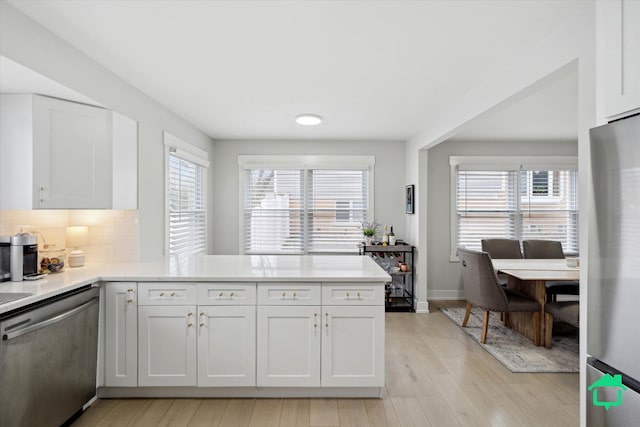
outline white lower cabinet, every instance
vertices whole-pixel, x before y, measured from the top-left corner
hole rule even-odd
[[[326,386],[376,386],[383,387],[384,380],[384,306],[323,306],[323,320],[321,368],[321,385]]]
[[[380,283],[335,284],[305,283],[235,283],[141,282],[141,283],[106,283],[105,382],[106,387],[138,386],[155,387],[382,387],[384,383],[384,285]]]
[[[197,340],[196,317],[196,306],[140,306],[138,311],[139,319],[139,373],[138,386],[192,386],[196,384],[196,344]]]
[[[137,293],[137,284],[126,282],[106,283],[105,293],[105,386],[137,386],[138,380],[137,368],[138,364],[138,327],[137,322],[138,316]]]
[[[320,347],[321,339],[320,306],[258,306],[257,357],[257,386],[320,386]]]
[[[221,386],[255,386],[256,382],[255,372],[256,338],[256,306],[198,306],[198,339],[197,346],[198,374],[197,385],[206,387]]]
[[[301,305],[293,305],[288,293],[279,288],[271,293],[269,284],[258,285],[257,386],[316,387],[338,387],[342,386],[361,387],[382,387],[384,383],[384,312],[383,285],[353,285],[345,291],[336,292],[333,285],[323,285],[323,297],[334,296],[327,300],[336,305],[320,305],[320,284],[316,284],[318,293],[312,290],[311,295],[319,295],[306,300],[301,300]],[[366,299],[371,295],[379,295],[377,299]]]

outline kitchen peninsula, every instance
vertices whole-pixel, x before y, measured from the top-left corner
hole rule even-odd
[[[152,262],[91,265],[54,274],[38,282],[11,282],[0,285],[3,292],[28,292],[34,295],[0,306],[0,314],[91,284],[98,284],[101,292],[101,304],[98,365],[98,397],[379,397],[384,383],[384,283],[391,279],[370,257],[352,256],[265,256],[204,255],[185,258],[165,258]]]

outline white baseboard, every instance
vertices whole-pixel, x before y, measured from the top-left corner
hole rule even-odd
[[[465,300],[464,290],[427,290],[427,300]]]
[[[415,303],[416,311],[414,312],[419,313],[429,313],[429,305],[428,301],[418,301]]]
[[[224,398],[382,398],[383,387],[197,387],[100,387],[97,391],[98,397],[103,398]]]

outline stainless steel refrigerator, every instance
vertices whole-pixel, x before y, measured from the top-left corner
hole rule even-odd
[[[587,426],[630,426],[639,425],[640,415],[640,116],[636,115],[625,119],[592,129],[590,133],[594,208],[589,237],[587,331]]]

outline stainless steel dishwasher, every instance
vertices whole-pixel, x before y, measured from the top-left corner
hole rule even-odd
[[[75,415],[81,413],[83,405],[93,398],[96,392],[97,341],[98,334],[99,289],[88,286],[7,314],[0,322],[0,426],[6,427],[21,426],[59,426]]]

